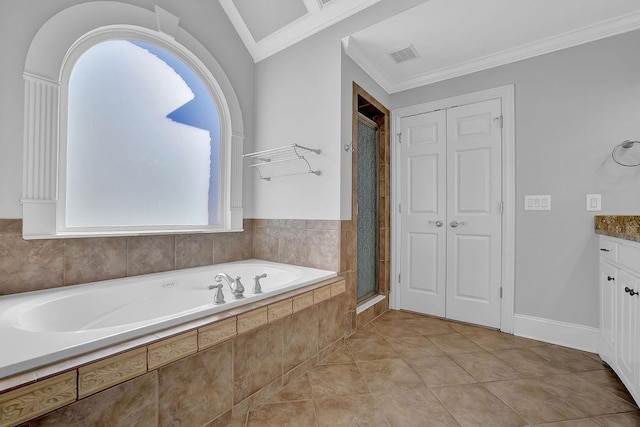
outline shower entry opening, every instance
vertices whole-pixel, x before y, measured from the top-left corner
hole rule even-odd
[[[389,229],[390,225],[389,208],[389,143],[388,139],[389,111],[361,88],[354,84],[354,131],[352,160],[353,172],[353,214],[356,238],[356,285],[358,306],[379,295],[389,296],[389,268],[390,254]]]

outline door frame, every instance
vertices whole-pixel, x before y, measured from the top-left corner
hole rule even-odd
[[[502,285],[503,291],[501,303],[501,323],[500,330],[507,333],[513,333],[515,293],[515,205],[516,201],[515,188],[515,121],[514,84],[503,86],[396,109],[392,111],[392,120],[391,129],[394,136],[394,142],[391,146],[391,203],[393,207],[391,211],[392,244],[390,308],[400,309],[400,287],[398,281],[400,270],[400,241],[401,217],[399,213],[401,186],[399,147],[399,135],[401,127],[400,118],[494,99],[501,99],[503,120],[502,135],[502,198],[503,204],[502,227]]]

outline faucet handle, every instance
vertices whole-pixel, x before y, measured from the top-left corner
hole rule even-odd
[[[216,305],[223,304],[225,303],[223,291],[222,290],[223,286],[222,282],[217,285],[209,285],[209,290],[217,289],[215,296],[214,295],[214,300],[213,304]]]
[[[258,294],[262,293],[261,285],[259,281],[260,279],[268,277],[266,273],[262,273],[264,274],[254,276],[254,285],[252,293],[254,294]]]

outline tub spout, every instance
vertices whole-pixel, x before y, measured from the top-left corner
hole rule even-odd
[[[242,285],[240,276],[237,276],[234,278],[225,273],[218,273],[215,277],[215,281],[220,284],[223,280],[226,281],[231,290],[233,297],[237,299],[243,298],[244,286]]]

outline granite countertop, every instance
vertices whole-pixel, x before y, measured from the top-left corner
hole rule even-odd
[[[599,234],[633,241],[640,242],[640,216],[622,215],[599,215],[595,217],[595,232]]]

